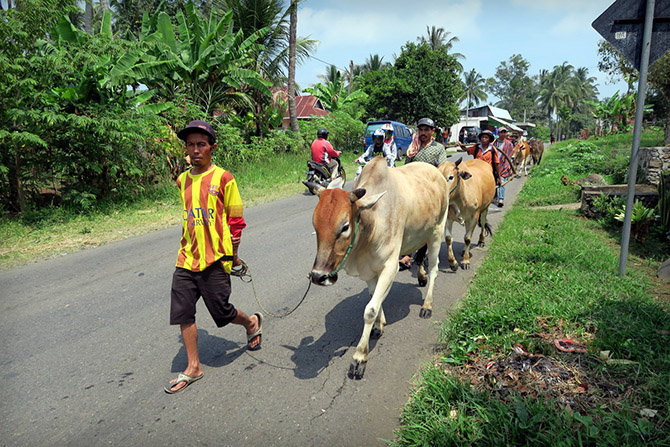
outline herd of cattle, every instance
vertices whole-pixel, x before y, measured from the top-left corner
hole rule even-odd
[[[366,282],[371,298],[364,311],[364,325],[363,332],[354,354],[350,372],[352,378],[359,379],[363,377],[368,357],[370,337],[381,337],[386,323],[382,304],[389,292],[399,268],[398,260],[401,255],[419,250],[416,260],[419,270],[417,276],[420,285],[427,285],[427,292],[419,316],[424,319],[432,316],[433,288],[438,272],[438,257],[443,236],[446,240],[450,268],[454,271],[458,270],[458,263],[452,249],[452,228],[454,221],[465,225],[465,248],[461,264],[462,269],[469,268],[471,239],[477,225],[481,227],[478,244],[483,247],[485,234],[492,234],[487,223],[487,212],[495,193],[496,185],[490,165],[478,159],[443,163],[438,168],[426,163],[412,163],[390,169],[381,156],[369,162],[356,180],[351,192],[332,186],[327,189],[315,184],[305,184],[320,197],[313,214],[313,223],[317,238],[317,251],[310,277],[314,284],[326,286],[336,283],[339,269]],[[544,148],[543,144],[521,142],[515,146],[512,161],[518,176],[531,160],[539,164]],[[427,277],[421,260],[427,249],[429,271]]]

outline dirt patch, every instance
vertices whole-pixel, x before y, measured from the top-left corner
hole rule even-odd
[[[617,407],[620,401],[628,398],[634,392],[633,381],[625,377],[609,377],[595,372],[599,361],[584,353],[569,353],[561,352],[555,356],[528,353],[521,345],[516,345],[513,353],[493,359],[477,359],[474,363],[455,368],[444,365],[445,371],[458,376],[461,381],[470,383],[481,391],[486,391],[496,395],[504,401],[510,401],[514,395],[536,398],[548,398],[559,403],[568,411],[578,411],[583,414],[595,406],[605,405],[611,408]]]

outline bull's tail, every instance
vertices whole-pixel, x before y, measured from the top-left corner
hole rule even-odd
[[[486,236],[491,236],[492,234],[492,229],[489,223],[487,221],[484,226],[484,231]],[[482,217],[481,213],[478,218],[478,226],[481,227],[482,227],[481,221]]]

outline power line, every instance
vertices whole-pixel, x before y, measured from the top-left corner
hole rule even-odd
[[[325,64],[329,66],[334,66],[339,70],[344,72],[348,72],[348,69],[344,69],[340,67],[339,67],[335,64],[333,64],[318,58],[310,55],[309,57]]]

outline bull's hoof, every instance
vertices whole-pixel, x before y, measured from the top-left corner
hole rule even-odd
[[[481,247],[485,247],[485,243],[486,242],[482,241],[478,243],[478,247],[483,248]]]
[[[426,319],[431,318],[432,314],[432,309],[425,308],[421,308],[420,312],[419,314],[420,318]]]
[[[348,377],[354,380],[359,380],[363,378],[366,366],[366,362],[354,361],[350,366]]]
[[[457,271],[459,266],[458,267],[458,263],[453,263],[455,264],[450,264],[450,269],[454,272],[456,272]]]
[[[425,287],[427,284],[427,278],[418,278],[418,283],[419,287]]]
[[[462,269],[467,270],[471,269],[470,268],[470,263],[463,263],[462,265]]]
[[[383,330],[381,330],[378,328],[373,328],[371,332],[371,333],[370,337],[374,339],[379,339],[383,334]]]

